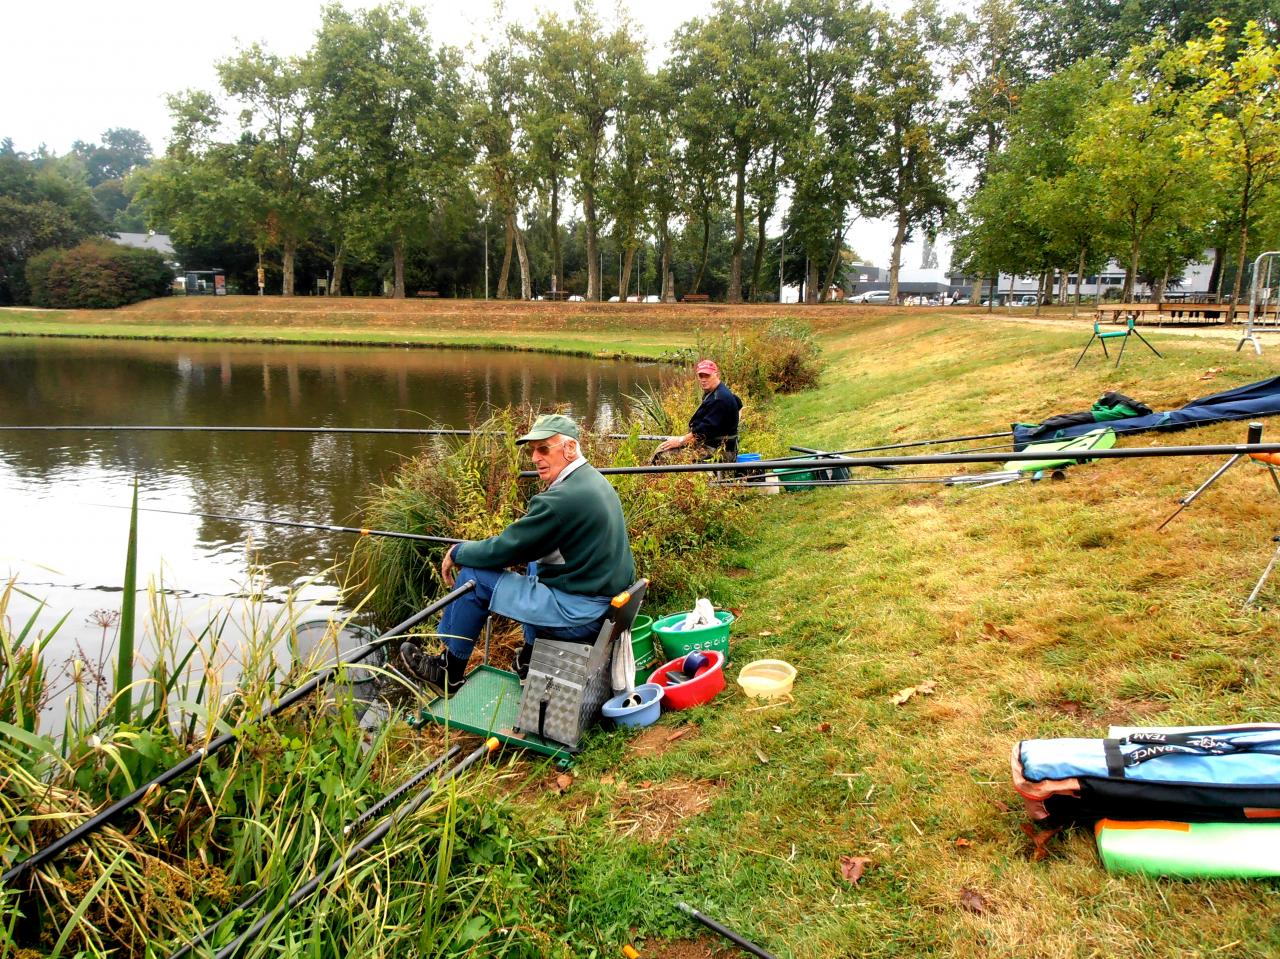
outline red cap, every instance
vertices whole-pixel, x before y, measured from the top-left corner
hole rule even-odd
[[[713,360],[705,359],[698,362],[695,368],[695,374],[708,373],[718,373],[719,369],[717,365]]]

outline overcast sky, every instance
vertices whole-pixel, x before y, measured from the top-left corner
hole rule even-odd
[[[257,41],[279,54],[301,54],[311,46],[324,3],[319,0],[224,0],[217,3],[146,0],[112,4],[88,0],[9,0],[2,18],[5,37],[0,63],[0,138],[11,137],[17,150],[30,151],[42,145],[64,154],[75,140],[96,141],[107,128],[122,127],[141,130],[158,155],[163,152],[171,126],[165,103],[165,95],[190,88],[217,90],[214,64],[239,48]],[[434,40],[463,47],[482,48],[496,21],[493,0],[417,4],[427,13]],[[708,13],[713,0],[634,0],[623,5],[646,36],[653,66],[663,62],[667,43],[681,22]],[[879,266],[888,266],[892,233],[885,223],[859,221],[849,233],[849,242],[858,253]],[[506,19],[531,23],[542,9],[570,16],[573,0],[506,0]],[[904,266],[920,266],[918,243],[904,255]],[[375,5],[365,0],[342,0],[348,9]],[[597,0],[602,16],[613,10],[612,0]],[[890,7],[905,7],[905,0],[891,0]],[[948,265],[944,249],[940,265]]]

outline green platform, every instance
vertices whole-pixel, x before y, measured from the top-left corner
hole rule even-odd
[[[519,678],[513,673],[482,664],[471,672],[462,688],[452,698],[437,697],[422,709],[417,726],[432,722],[485,737],[494,736],[504,744],[528,749],[555,758],[565,765],[572,760],[572,753],[566,746],[543,739],[532,733],[518,732],[513,728],[517,719],[521,690]]]

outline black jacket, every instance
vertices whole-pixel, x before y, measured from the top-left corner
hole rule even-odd
[[[711,449],[722,449],[727,453],[736,455],[738,450],[739,415],[743,403],[722,381],[714,390],[707,392],[689,422],[689,431],[705,446]]]

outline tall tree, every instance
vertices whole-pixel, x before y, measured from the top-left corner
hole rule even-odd
[[[309,90],[309,65],[305,60],[278,57],[255,44],[216,66],[224,91],[241,107],[239,114],[243,182],[239,184],[240,200],[252,213],[255,224],[255,243],[260,249],[280,247],[283,296],[293,296],[295,291],[295,262],[299,247],[314,226],[316,214],[315,192],[308,162],[314,149]]]
[[[406,246],[424,235],[449,192],[461,182],[470,157],[461,110],[466,98],[457,53],[450,47],[432,48],[423,14],[395,3],[354,13],[333,4],[325,9],[313,53],[318,113],[316,119],[317,163],[327,177],[351,184],[355,210],[348,227],[353,242],[368,253],[388,244],[392,254],[393,297],[404,298]]]
[[[136,169],[146,166],[152,159],[152,147],[144,135],[136,130],[128,128],[111,128],[103,132],[101,144],[76,141],[70,151],[84,163],[88,185],[93,188],[107,181],[122,180]]]
[[[544,114],[557,127],[582,208],[585,231],[588,282],[587,299],[600,300],[599,232],[601,216],[598,200],[606,175],[609,138],[615,115],[625,96],[628,80],[643,73],[643,46],[635,39],[636,29],[624,18],[608,33],[589,0],[576,0],[573,18],[565,22],[553,15],[544,15],[528,42],[534,53],[532,80],[539,92]]]
[[[1249,234],[1269,206],[1280,197],[1280,50],[1256,21],[1245,24],[1238,45],[1234,43],[1232,27],[1224,20],[1215,20],[1210,38],[1190,41],[1171,55],[1174,65],[1198,84],[1182,101],[1182,109],[1188,125],[1182,136],[1189,159],[1206,162],[1210,173],[1229,198],[1231,219],[1237,226],[1237,264],[1231,302],[1238,305],[1249,251]]]
[[[897,303],[902,247],[917,231],[936,232],[951,207],[946,166],[946,132],[940,95],[941,81],[933,67],[937,42],[937,15],[929,0],[922,0],[899,19],[879,13],[872,51],[870,79],[862,99],[881,133],[866,155],[870,181],[870,200],[893,222],[894,234],[890,267],[890,298]]]
[[[776,91],[780,65],[777,35],[782,15],[776,0],[719,0],[710,18],[690,20],[676,35],[671,69],[681,96],[689,101],[687,112],[696,116],[696,127],[705,132],[706,142],[697,145],[698,150],[708,150],[719,156],[733,183],[734,234],[727,297],[732,304],[743,300],[743,264],[746,235],[746,204],[748,176],[753,164],[777,142],[774,134],[780,122],[776,112],[784,108]]]

